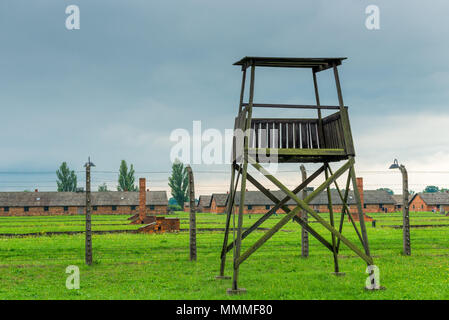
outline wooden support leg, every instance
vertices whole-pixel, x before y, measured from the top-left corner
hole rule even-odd
[[[228,294],[236,294],[245,293],[246,290],[238,287],[238,283],[239,267],[238,259],[240,258],[241,246],[242,235],[243,215],[246,189],[247,171],[248,163],[246,158],[243,164],[242,173],[241,190],[240,195],[239,210],[237,230],[237,239],[235,240],[234,261],[234,271],[233,275],[232,288],[227,291]]]
[[[338,256],[336,246],[336,242],[335,235],[331,234],[332,243],[333,251],[334,267],[334,271],[333,275],[340,276],[344,275],[344,273],[340,273],[339,271]],[[328,206],[330,218],[330,223],[333,229],[335,227],[334,224],[334,220],[333,209],[331,193],[330,186],[326,187],[327,192],[328,202]],[[326,166],[325,175],[326,181],[329,177],[329,172],[328,170],[329,166],[326,162]]]
[[[227,291],[228,294],[238,294],[246,292],[246,290],[242,288],[238,288],[238,284],[239,264],[238,260],[240,256],[242,236],[243,214],[245,202],[245,198],[246,186],[248,163],[249,134],[248,130],[250,130],[251,126],[252,111],[254,94],[255,68],[256,68],[254,64],[252,64],[251,69],[251,75],[249,95],[249,103],[247,111],[247,115],[246,119],[244,141],[244,156],[242,169],[241,176],[241,189],[239,207],[239,211],[237,231],[237,236],[234,253],[234,272],[233,277],[232,288]],[[241,99],[244,98],[242,94]]]
[[[224,275],[225,265],[227,250],[226,251],[228,240],[231,214],[233,214],[235,191],[237,187],[240,173],[236,170],[234,165],[232,165],[231,170],[232,168],[231,179],[230,192],[230,196],[227,207],[226,212],[226,221],[224,238],[223,245],[221,253],[221,257],[220,274],[215,279],[230,279],[231,277]],[[234,186],[235,175],[237,171],[237,178]]]
[[[366,255],[370,256],[370,251],[369,247],[367,234],[365,222],[362,205],[361,203],[361,199],[359,191],[357,187],[356,177],[354,167],[354,165],[352,165],[349,173],[351,176],[354,193],[355,200],[357,205],[357,207],[360,223],[361,232],[362,234],[363,244],[365,251]]]
[[[371,258],[368,240],[366,227],[365,222],[361,200],[360,194],[357,185],[356,176],[354,166],[353,164],[350,169],[350,173],[354,192],[355,199],[357,203],[358,215],[359,215],[360,227],[362,235],[363,243],[366,255],[370,257],[371,259],[371,263],[367,263],[368,266],[375,265]],[[371,290],[381,290],[386,288],[375,284],[375,279],[373,276],[372,281],[372,286],[369,288],[365,287],[366,289]]]
[[[334,182],[336,188],[343,205],[343,207],[339,228],[339,232],[342,233],[342,231],[344,220],[345,214],[348,214],[349,220],[350,220],[359,239],[361,244],[363,245],[363,240],[359,232],[350,212],[349,208],[347,204],[347,200],[349,195],[349,191],[351,179],[351,175],[349,173],[348,176],[344,196],[343,196],[337,183],[337,181]],[[340,244],[340,239],[338,239],[337,244],[337,253],[339,252]],[[332,176],[332,172],[330,169],[330,173]]]

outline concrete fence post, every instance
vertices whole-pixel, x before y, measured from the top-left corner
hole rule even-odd
[[[192,170],[189,164],[186,167],[188,173],[189,179],[189,187],[190,209],[190,222],[189,231],[190,235],[189,239],[190,253],[190,261],[196,261],[197,259],[196,233],[196,209],[195,200],[194,183],[194,179]]]

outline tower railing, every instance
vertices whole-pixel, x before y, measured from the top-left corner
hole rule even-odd
[[[262,153],[268,154],[275,153],[279,155],[278,162],[311,162],[338,161],[346,159],[350,156],[354,156],[354,149],[351,134],[345,137],[344,128],[349,126],[349,122],[347,112],[347,107],[340,109],[336,106],[309,106],[254,104],[253,107],[275,108],[279,107],[298,108],[303,108],[319,110],[326,109],[335,109],[339,110],[325,117],[309,118],[252,118],[248,143],[248,153],[255,156],[261,153],[260,149],[265,149]],[[244,104],[242,110],[236,118],[234,129],[241,129],[244,133],[246,126],[248,105]],[[257,161],[262,162],[268,158],[262,157]],[[239,150],[238,154],[242,154],[243,150]],[[243,148],[243,143],[241,143],[239,148]]]

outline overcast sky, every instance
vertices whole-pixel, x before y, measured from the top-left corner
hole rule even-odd
[[[215,128],[221,131],[232,127],[238,104],[241,73],[232,63],[244,56],[349,57],[340,68],[345,105],[348,105],[357,155],[357,168],[368,189],[384,186],[400,191],[400,172],[382,173],[396,157],[410,169],[411,190],[420,191],[429,183],[449,188],[449,109],[449,22],[447,15],[449,4],[448,0],[416,1],[343,0],[313,1],[189,1],[139,1],[45,0],[37,1],[5,0],[0,2],[0,102],[1,114],[0,137],[0,190],[31,189],[51,190],[54,185],[54,172],[62,161],[67,161],[70,167],[80,172],[89,154],[99,171],[113,171],[94,175],[94,185],[104,181],[113,186],[121,158],[133,163],[138,175],[149,178],[151,189],[166,190],[166,172],[171,169],[169,133],[178,128],[192,129],[192,121],[201,119],[203,129]],[[315,103],[310,71],[266,70],[256,73],[255,101],[304,104]],[[196,180],[198,193],[226,191],[229,175],[199,173]],[[336,90],[329,71],[318,75],[323,104],[337,104]],[[370,3],[380,7],[380,30],[367,30],[365,9]],[[80,6],[80,30],[67,30],[65,8],[72,4]],[[196,165],[194,171],[229,170],[227,166]],[[289,174],[287,184],[294,185],[299,182],[300,174]],[[42,172],[32,175],[12,172]]]

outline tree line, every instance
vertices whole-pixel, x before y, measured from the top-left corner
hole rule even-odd
[[[438,186],[430,185],[424,188],[422,192],[425,193],[435,193],[439,192],[448,193],[449,191],[449,189],[445,188],[439,188]],[[388,188],[379,188],[376,190],[383,190],[392,195],[394,194],[393,190],[392,190]],[[409,194],[411,195],[415,194],[415,191],[411,190],[409,190]]]
[[[171,189],[172,198],[169,205],[175,205],[177,210],[184,205],[184,202],[189,201],[188,192],[188,175],[187,170],[183,163],[176,159],[172,166],[172,172],[169,178],[168,183]],[[77,192],[77,177],[74,170],[70,170],[66,162],[63,162],[56,172],[57,180],[57,192]],[[128,167],[127,162],[122,159],[119,169],[117,191],[139,191],[139,189],[135,182],[135,172],[133,164]],[[98,192],[105,192],[109,191],[106,182],[98,186]]]
[[[56,172],[57,180],[57,192],[77,192],[77,177],[74,170],[70,170],[66,162],[63,162],[59,168]],[[117,191],[138,191],[138,188],[135,184],[135,171],[133,165],[131,164],[129,170],[127,164],[125,160],[122,160],[120,165],[119,172],[118,180]],[[98,187],[98,192],[104,192],[109,191],[105,182]]]

